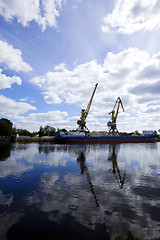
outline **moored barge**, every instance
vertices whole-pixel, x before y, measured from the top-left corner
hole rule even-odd
[[[148,136],[115,136],[99,137],[81,136],[55,136],[55,143],[143,143],[154,142],[155,140],[155,134]]]

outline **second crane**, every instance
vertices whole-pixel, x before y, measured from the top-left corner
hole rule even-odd
[[[109,134],[114,135],[115,135],[119,134],[116,126],[116,122],[119,111],[119,109],[120,105],[121,105],[123,112],[124,110],[124,108],[121,100],[120,97],[118,97],[114,106],[113,109],[109,114],[112,114],[111,121],[108,122],[107,125],[110,129],[109,132]],[[115,109],[117,105],[117,110],[115,110]]]

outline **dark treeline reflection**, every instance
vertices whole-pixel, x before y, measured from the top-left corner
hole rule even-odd
[[[8,159],[10,157],[10,153],[12,149],[13,151],[13,145],[10,144],[12,143],[0,143],[0,161],[4,161]]]
[[[55,151],[55,146],[50,144],[44,144],[46,145],[43,144],[39,144],[39,147],[38,147],[40,155],[42,153],[47,154],[51,153]]]

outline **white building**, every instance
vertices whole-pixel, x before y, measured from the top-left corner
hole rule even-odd
[[[142,135],[152,135],[153,133],[153,131],[151,130],[143,130],[142,133]]]

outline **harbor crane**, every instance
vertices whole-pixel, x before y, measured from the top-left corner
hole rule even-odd
[[[120,105],[121,105],[123,112],[124,110],[124,108],[121,100],[120,97],[118,97],[114,106],[113,109],[109,114],[112,114],[111,121],[108,122],[107,125],[110,129],[109,130],[109,134],[114,135],[120,134],[119,133],[116,126],[116,122],[119,111]],[[117,105],[117,109],[116,111],[116,107]]]
[[[98,85],[98,82],[97,84],[96,82],[95,87],[92,94],[89,102],[86,109],[82,109],[81,114],[80,120],[77,121],[78,126],[79,125],[77,129],[75,130],[77,131],[84,132],[84,131],[86,128],[89,133],[89,130],[86,126],[86,121],[85,121],[89,112],[92,102],[96,89]]]

